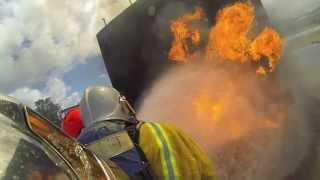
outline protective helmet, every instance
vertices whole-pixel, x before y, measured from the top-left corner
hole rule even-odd
[[[80,107],[83,119],[84,125],[86,128],[98,122],[112,120],[118,120],[127,121],[135,113],[133,109],[130,105],[126,100],[124,96],[121,96],[119,92],[115,89],[109,86],[97,86],[93,87],[88,87],[85,91],[84,95],[80,102]]]
[[[77,107],[74,107],[69,110],[68,111],[65,116],[62,122],[62,129],[66,134],[75,138],[77,138],[78,137],[80,133],[82,128],[84,127],[82,118],[81,117],[80,109],[77,105]]]

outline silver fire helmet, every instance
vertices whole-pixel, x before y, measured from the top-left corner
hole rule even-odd
[[[119,92],[115,89],[111,87],[105,86],[95,86],[86,88],[84,95],[80,102],[80,108],[85,127],[88,127],[95,123],[103,121],[114,120],[122,120],[127,121],[131,116],[135,114],[134,110],[126,100],[124,96],[121,96]]]

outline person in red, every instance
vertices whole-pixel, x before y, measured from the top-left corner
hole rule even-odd
[[[77,138],[81,132],[81,129],[84,127],[83,122],[82,120],[79,106],[77,106],[69,109],[66,113],[65,117],[63,118],[62,125],[62,129],[64,133],[72,137]]]

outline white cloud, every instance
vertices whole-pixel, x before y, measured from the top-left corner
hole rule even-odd
[[[70,107],[74,105],[79,103],[81,98],[80,94],[78,92],[74,92],[68,96],[63,100],[61,101],[62,107],[67,108],[65,107]]]
[[[28,106],[33,107],[34,107],[34,103],[36,100],[44,98],[44,95],[39,90],[35,89],[31,89],[27,87],[23,87],[18,89],[17,90],[10,94],[10,96],[12,96],[18,99],[22,102]]]
[[[44,90],[44,94],[48,97],[52,97],[53,101],[59,104],[64,108],[75,105],[75,104],[79,103],[79,102],[81,98],[79,92],[70,92],[72,91],[71,87],[66,85],[61,79],[56,78],[52,78],[47,82],[47,86]]]
[[[52,78],[47,82],[46,86],[43,90],[33,89],[32,89],[28,87],[24,87],[17,89],[12,93],[9,95],[18,99],[22,102],[31,107],[34,107],[34,102],[40,99],[48,97],[51,97],[54,102],[59,104],[64,108],[72,106],[80,102],[81,97],[79,93],[80,92],[72,92],[72,91],[71,87],[66,85],[61,79],[57,78]]]
[[[49,97],[51,97],[57,102],[62,102],[65,98],[67,95],[67,94],[71,89],[70,87],[66,86],[66,84],[60,79],[56,78],[52,78],[47,82],[47,86],[44,90],[45,94]]]
[[[58,70],[63,73],[71,69],[74,64],[84,61],[88,56],[97,55],[99,50],[96,40],[96,34],[103,26],[102,17],[109,21],[116,15],[129,5],[129,0],[95,0],[91,1],[83,0],[12,0],[0,2],[0,87],[0,91],[9,92],[20,87],[29,86],[37,82],[47,80],[51,73]]]

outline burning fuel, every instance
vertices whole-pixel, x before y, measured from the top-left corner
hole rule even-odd
[[[258,61],[258,62],[265,57],[267,58],[268,65],[267,63],[266,67],[261,66],[257,69],[257,73],[260,74],[266,74],[263,72],[273,72],[275,69],[278,62],[279,61],[282,50],[282,41],[278,33],[274,30],[270,28],[265,28],[254,40],[250,45],[250,50],[249,52],[251,57],[253,61]]]
[[[252,5],[242,3],[238,3],[231,6],[226,7],[219,12],[216,18],[216,24],[211,28],[207,50],[207,59],[212,60],[217,56],[218,56],[226,60],[237,61],[241,63],[245,62],[249,60],[248,48],[250,43],[250,39],[248,38],[248,34],[253,22],[254,18],[254,9]]]
[[[254,38],[249,38],[249,31],[253,28],[254,16],[254,8],[252,5],[243,3],[236,3],[226,7],[219,11],[216,18],[216,24],[210,29],[209,38],[204,57],[208,66],[213,65],[213,62],[219,59],[220,64],[226,61],[231,61],[239,64],[243,64],[249,62],[254,62],[258,63],[266,57],[267,63],[265,66],[261,65],[257,65],[256,73],[262,75],[273,72],[278,61],[282,50],[282,42],[278,33],[274,30],[270,28],[266,28]],[[232,122],[229,126],[224,128],[224,131],[229,133],[230,137],[236,137],[245,136],[248,131],[247,125],[241,120],[228,117],[231,111],[238,109],[244,115],[245,110],[241,110],[236,102],[242,103],[242,108],[246,109],[245,99],[238,100],[239,94],[239,78],[240,74],[234,77],[223,81],[216,85],[219,90],[211,91],[212,88],[208,87],[209,82],[198,86],[199,90],[194,94],[196,95],[192,100],[193,110],[199,120],[210,116],[211,121],[216,125],[223,121]],[[191,52],[189,46],[199,47],[200,39],[200,30],[188,27],[188,23],[201,20],[205,18],[204,12],[201,8],[197,7],[195,11],[191,14],[187,14],[171,22],[170,28],[174,36],[174,40],[169,53],[169,58],[177,61],[190,62],[195,60],[201,56],[196,57],[194,54],[199,54],[201,53]],[[274,118],[278,112],[273,114],[263,114],[253,118],[256,120],[263,119],[263,127],[279,128],[281,119]],[[250,119],[250,116],[245,119]],[[244,94],[247,92],[240,92]],[[246,82],[240,82],[243,84]]]
[[[191,47],[188,46],[191,46],[198,47],[201,39],[199,30],[194,28],[188,27],[188,23],[199,20],[203,19],[205,16],[203,11],[201,8],[197,7],[194,13],[185,15],[172,22],[170,28],[174,35],[174,40],[172,46],[172,47],[169,52],[169,58],[173,60],[185,62],[187,62],[194,57],[194,52],[191,51]]]
[[[216,24],[212,26],[207,44],[205,58],[210,62],[217,59],[227,60],[240,63],[256,63],[257,68],[256,69],[257,74],[264,75],[275,70],[282,51],[282,41],[279,34],[274,29],[267,27],[260,33],[255,36],[250,34],[253,27],[254,19],[254,8],[252,5],[244,3],[237,3],[226,7],[219,12],[216,18]],[[172,22],[170,28],[174,35],[174,39],[169,54],[169,58],[173,60],[186,62],[194,60],[196,52],[191,52],[189,46],[198,47],[201,39],[200,31],[194,28],[188,27],[188,23],[206,18],[203,11],[198,7],[194,13],[185,15]],[[262,61],[267,61],[265,66]]]

